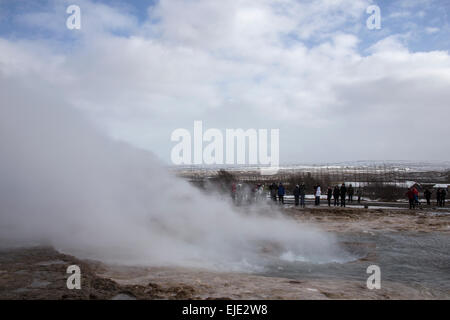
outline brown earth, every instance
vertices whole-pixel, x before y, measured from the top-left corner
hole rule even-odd
[[[429,210],[413,210],[391,209],[371,209],[349,208],[322,207],[318,208],[308,208],[304,209],[298,208],[290,208],[282,210],[288,215],[301,222],[313,224],[324,230],[335,232],[372,232],[376,231],[391,232],[399,232],[403,231],[418,232],[450,232],[450,214],[446,212],[435,213]]]

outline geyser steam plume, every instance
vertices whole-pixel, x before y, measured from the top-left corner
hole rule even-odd
[[[286,219],[239,214],[227,203],[205,195],[185,182],[166,173],[163,168],[151,154],[107,138],[101,134],[78,111],[44,92],[33,92],[28,88],[25,95],[17,93],[7,84],[0,88],[1,103],[0,116],[0,243],[19,244],[50,244],[63,251],[84,258],[92,258],[110,262],[133,264],[170,265],[219,267],[227,269],[241,266],[262,264],[262,247],[269,245],[280,249],[280,253],[291,252],[305,259],[321,262],[338,259],[338,247],[329,235],[308,229]]]

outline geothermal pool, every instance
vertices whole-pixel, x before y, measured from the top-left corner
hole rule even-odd
[[[369,265],[378,265],[381,270],[381,282],[386,281],[403,284],[422,290],[428,290],[446,293],[450,293],[450,235],[442,233],[394,232],[390,233],[372,232],[370,233],[349,233],[337,235],[338,239],[356,260],[343,263],[311,263],[296,259],[295,255],[285,255],[277,261],[272,261],[260,275],[303,280],[307,279],[340,280],[351,280],[360,281],[364,286],[369,275],[365,272]]]

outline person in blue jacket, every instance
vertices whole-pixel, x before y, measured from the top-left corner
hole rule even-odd
[[[281,182],[280,181],[278,188],[278,193],[279,203],[284,204],[284,201],[285,189]]]

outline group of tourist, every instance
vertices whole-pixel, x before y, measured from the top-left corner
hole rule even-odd
[[[238,205],[246,203],[250,203],[257,202],[266,198],[265,186],[261,184],[257,184],[251,187],[249,185],[233,183],[231,193],[233,201]],[[355,194],[355,189],[350,183],[348,188],[344,182],[342,185],[328,186],[326,190],[327,201],[328,207],[335,206],[346,207],[346,203],[353,203],[353,198]],[[285,203],[286,187],[280,182],[279,184],[273,183],[269,185],[268,190],[271,198],[274,202],[278,202],[280,205]],[[295,206],[305,207],[305,199],[307,188],[304,183],[296,184],[292,191]],[[414,186],[408,189],[406,195],[409,201],[409,208],[414,209],[420,205],[418,189]],[[444,208],[447,191],[445,188],[438,188],[436,192],[436,205]],[[315,206],[320,206],[322,191],[320,184],[313,186],[314,202]],[[428,205],[431,205],[431,199],[433,192],[427,188],[424,192],[424,196]],[[357,203],[360,204],[363,196],[363,192],[362,188],[357,188],[356,193],[357,199]]]
[[[327,203],[330,208],[332,200],[334,200],[333,203],[334,206],[338,206],[345,207],[346,205],[346,199],[348,195],[348,202],[353,203],[354,189],[351,183],[348,187],[343,182],[340,187],[337,185],[333,187],[328,185],[327,192]],[[320,205],[320,201],[321,193],[320,185],[314,187],[315,191],[315,205],[318,206]],[[363,193],[361,188],[358,188],[357,191],[358,203],[361,203]]]
[[[348,188],[346,186],[344,182],[340,187],[337,184],[333,189],[330,185],[327,189],[327,196],[328,206],[331,206],[331,201],[334,197],[334,206],[346,207],[346,199],[348,194],[348,201],[353,203],[354,189],[351,183]],[[280,182],[278,185],[274,183],[269,186],[270,197],[274,202],[279,201],[277,202],[284,205],[284,199],[286,192],[284,185]],[[301,183],[296,185],[292,193],[294,196],[294,202],[295,206],[305,207],[305,203],[306,187],[304,183]],[[317,185],[313,187],[315,204],[316,206],[320,206],[320,201],[322,193],[321,185]],[[358,202],[359,204],[362,198],[363,193],[361,188],[358,188],[357,192]]]
[[[284,204],[284,196],[286,195],[286,191],[284,186],[281,182],[277,185],[274,183],[272,183],[269,187],[270,196],[272,200],[276,202],[278,196],[278,201],[280,204]]]
[[[266,197],[264,190],[264,185],[260,184],[255,185],[252,187],[246,184],[238,183],[239,184],[233,183],[231,189],[231,197],[235,205],[249,204],[257,202],[265,199]]]
[[[408,189],[406,196],[408,197],[409,203],[409,207],[410,209],[414,209],[420,205],[419,197],[419,193],[418,189],[414,186],[413,186]],[[445,205],[445,201],[447,192],[445,188],[438,188],[436,192],[436,205],[440,207],[444,207]],[[424,196],[428,205],[431,205],[431,198],[433,191],[432,191],[427,188],[426,188],[424,192]]]
[[[444,207],[445,205],[445,201],[447,193],[446,189],[444,188],[438,188],[436,192],[436,205],[440,207]],[[431,201],[432,193],[434,193],[427,188],[424,192],[424,195],[427,202],[427,205],[431,205]]]

